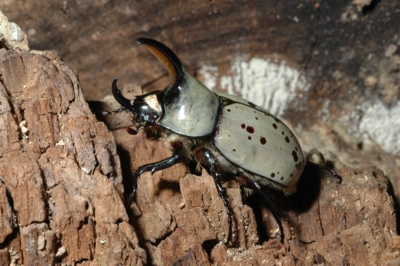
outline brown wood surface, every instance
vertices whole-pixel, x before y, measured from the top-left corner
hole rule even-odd
[[[296,94],[293,99],[274,104],[287,106],[282,116],[297,129],[303,140],[320,132],[322,140],[327,134],[334,134],[338,140],[333,146],[323,141],[309,146],[309,140],[302,143],[306,151],[316,147],[325,153],[334,151],[339,160],[353,167],[378,165],[392,181],[396,197],[400,199],[400,153],[387,151],[392,145],[400,149],[398,135],[393,128],[400,127],[397,120],[400,96],[400,34],[397,29],[400,24],[400,3],[396,1],[361,0],[353,1],[342,0],[328,1],[311,0],[231,1],[189,1],[183,0],[161,1],[129,1],[117,0],[63,1],[27,0],[20,3],[13,1],[1,1],[0,7],[9,20],[18,24],[28,36],[30,48],[36,50],[55,50],[72,67],[78,71],[84,94],[86,100],[98,100],[110,93],[110,84],[114,78],[119,78],[121,84],[139,83],[149,89],[163,89],[167,83],[166,71],[144,47],[136,45],[136,37],[147,37],[159,40],[174,50],[191,72],[204,79],[200,72],[205,65],[216,68],[216,91],[224,88],[221,78],[249,75],[243,69],[231,70],[239,58],[245,64],[254,59],[264,59],[299,72],[309,82],[309,88],[305,95]],[[378,116],[361,124],[369,107],[374,107],[369,112]],[[243,89],[240,82],[233,88],[240,96]],[[383,151],[381,141],[390,141]],[[289,77],[283,82],[290,83],[293,77]],[[272,76],[279,76],[279,71]],[[255,85],[264,82],[260,80]]]
[[[128,135],[124,128],[116,129],[113,137],[104,124],[96,120],[83,99],[77,76],[54,52],[38,53],[0,50],[2,118],[2,145],[0,161],[1,183],[1,250],[3,265],[14,263],[29,265],[89,263],[95,265],[133,264],[180,265],[205,265],[209,264],[254,265],[265,264],[306,265],[326,263],[331,265],[346,264],[354,265],[377,264],[396,265],[400,240],[397,232],[392,189],[382,171],[374,167],[353,170],[349,168],[342,169],[343,183],[338,185],[332,177],[321,171],[306,171],[299,186],[299,192],[287,199],[275,194],[283,216],[285,237],[283,246],[278,238],[268,240],[258,232],[266,225],[257,222],[257,208],[263,204],[257,200],[246,204],[239,187],[228,183],[227,193],[234,215],[234,232],[233,243],[224,244],[228,230],[227,217],[212,178],[205,173],[200,177],[190,175],[182,164],[151,175],[147,172],[139,180],[136,201],[126,213],[123,202],[124,192],[120,164],[114,137],[119,148],[126,186],[129,190],[129,177],[138,166],[164,158],[171,153],[166,145],[159,141],[147,139],[142,133],[136,136]],[[28,133],[23,134],[19,126],[25,120]],[[120,114],[126,124],[126,114]],[[110,127],[120,128],[118,123]],[[267,230],[277,229],[272,225]],[[264,217],[268,222],[273,218]]]
[[[119,158],[113,136],[104,124],[97,121],[83,98],[81,89],[75,71],[60,60],[56,52],[39,52],[9,51],[2,49],[0,53],[0,72],[2,76],[0,88],[1,115],[0,184],[0,221],[1,265],[53,265],[57,263],[71,264],[89,262],[98,265],[111,265],[118,261],[124,264],[142,264],[146,259],[145,251],[139,247],[138,240],[131,226],[122,199],[123,189]],[[28,131],[24,134],[19,126],[23,120]]]
[[[289,265],[398,265],[400,254],[399,221],[396,217],[400,192],[400,156],[386,151],[377,143],[360,138],[359,124],[364,115],[360,105],[381,101],[388,111],[399,103],[400,64],[399,5],[396,1],[260,1],[145,1],[28,1],[2,1],[0,7],[10,21],[17,22],[27,34],[30,47],[39,51],[0,50],[0,265]],[[165,70],[144,48],[135,44],[136,37],[150,37],[162,41],[174,50],[191,72],[202,80],[206,78],[200,71],[204,65],[216,67],[216,89],[223,89],[221,77],[235,77],[246,73],[231,70],[239,56],[245,64],[256,58],[271,60],[300,71],[311,84],[305,98],[297,96],[287,104],[283,117],[296,133],[306,152],[317,147],[344,179],[339,186],[327,172],[307,169],[300,182],[298,192],[287,198],[277,193],[272,195],[282,214],[285,238],[281,245],[276,223],[262,201],[253,197],[246,197],[236,183],[230,182],[225,184],[234,216],[234,235],[232,243],[225,243],[228,228],[226,212],[215,188],[213,179],[205,172],[199,177],[190,175],[184,165],[178,165],[152,175],[146,173],[139,179],[136,201],[126,210],[123,202],[131,189],[133,172],[141,165],[165,158],[172,153],[165,143],[147,138],[142,132],[136,136],[129,135],[124,128],[130,125],[131,115],[122,113],[109,117],[93,116],[85,100],[96,100],[110,93],[111,80],[119,76],[121,85],[133,83],[148,85],[145,89],[163,89],[168,81]],[[100,109],[115,110],[119,105],[100,104]]]

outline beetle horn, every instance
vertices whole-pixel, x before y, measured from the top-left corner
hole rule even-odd
[[[138,44],[144,44],[148,50],[154,54],[165,67],[169,73],[170,77],[171,85],[177,82],[184,76],[183,67],[182,63],[173,51],[163,44],[155,40],[146,38],[138,38],[137,40]]]
[[[114,79],[113,83],[112,84],[112,92],[114,97],[122,106],[126,108],[131,109],[131,101],[123,96],[117,86],[117,79]]]

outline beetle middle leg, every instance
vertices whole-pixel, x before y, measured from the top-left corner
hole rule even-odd
[[[235,179],[245,187],[250,188],[257,192],[265,201],[270,209],[270,210],[278,225],[281,233],[281,242],[283,245],[284,239],[284,235],[283,226],[281,221],[281,217],[276,205],[268,194],[261,186],[258,182],[242,176]]]
[[[131,192],[125,205],[127,207],[129,207],[133,200],[136,192],[138,178],[145,172],[151,171],[152,175],[153,174],[158,171],[161,170],[168,168],[183,161],[182,150],[183,149],[179,149],[175,150],[172,156],[158,162],[147,164],[142,166],[138,168],[133,177],[133,187]]]
[[[233,222],[232,216],[233,218],[232,213],[226,195],[225,190],[222,186],[221,179],[221,174],[218,169],[218,164],[217,162],[210,151],[206,149],[202,149],[203,155],[206,160],[211,175],[213,176],[216,187],[218,191],[219,196],[223,202],[224,206],[225,206],[228,217],[228,221],[229,227],[227,242],[231,242],[232,232],[232,220]]]

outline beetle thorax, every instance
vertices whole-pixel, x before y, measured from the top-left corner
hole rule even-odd
[[[218,97],[183,68],[182,69],[184,75],[180,80],[162,92],[163,96],[161,103],[163,107],[164,115],[160,120],[158,124],[181,135],[192,137],[204,137],[213,133],[219,114],[219,101]]]

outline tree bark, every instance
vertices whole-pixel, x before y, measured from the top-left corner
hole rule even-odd
[[[122,199],[123,193],[122,179],[117,149],[112,135],[104,124],[97,121],[84,99],[76,73],[59,58],[56,52],[18,51],[9,51],[2,49],[0,53],[0,71],[1,75],[0,92],[1,111],[0,126],[1,130],[0,155],[0,221],[1,265],[42,265],[90,263],[96,265],[112,265],[117,261],[129,265],[143,265],[146,261],[146,253],[138,244],[138,240],[126,213]]]
[[[264,209],[263,218],[256,210],[263,210],[263,202],[258,199],[250,200],[242,196],[240,187],[232,181],[226,184],[229,202],[234,214],[233,243],[224,243],[228,233],[227,215],[212,178],[204,171],[202,177],[192,176],[182,164],[153,174],[145,173],[139,178],[136,200],[126,212],[124,205],[124,192],[122,175],[129,194],[132,173],[138,166],[165,158],[171,154],[164,142],[148,139],[142,132],[136,136],[128,135],[119,120],[129,124],[127,113],[111,117],[114,137],[102,122],[98,122],[83,99],[76,73],[61,60],[55,52],[0,51],[2,124],[0,169],[1,227],[0,233],[1,257],[5,265],[14,263],[27,265],[88,263],[95,264],[154,264],[158,265],[261,264],[309,265],[314,264],[396,264],[400,240],[397,230],[392,188],[381,170],[371,166],[355,171],[347,167],[340,171],[344,181],[340,185],[326,172],[309,169],[305,172],[299,185],[298,193],[288,198],[273,194],[282,213],[285,237],[282,246],[279,232],[276,238],[269,239],[258,232],[277,232],[276,223]],[[121,157],[123,176],[117,152],[117,146]]]
[[[318,147],[343,178],[341,185],[326,171],[307,168],[298,185],[297,193],[288,197],[271,191],[271,196],[281,212],[285,235],[282,244],[277,224],[263,201],[254,196],[246,196],[238,184],[231,182],[224,183],[234,217],[232,242],[226,243],[229,230],[227,215],[212,178],[204,170],[202,176],[192,176],[182,163],[154,174],[145,173],[139,179],[135,202],[126,209],[123,203],[132,188],[132,175],[139,166],[166,158],[172,154],[164,142],[148,138],[143,132],[133,137],[123,129],[131,124],[131,114],[122,113],[96,119],[83,97],[77,73],[54,52],[0,50],[0,265],[237,265],[398,265],[400,244],[396,214],[399,209],[394,197],[400,190],[398,145],[396,141],[396,112],[399,100],[399,67],[398,4],[394,1],[349,1],[299,1],[294,1],[238,2],[208,1],[191,3],[179,1],[161,3],[154,1],[130,3],[123,1],[78,2],[64,1],[62,8],[58,3],[29,1],[20,6],[6,0],[5,8],[24,28],[36,49],[55,49],[80,72],[87,98],[96,99],[108,92],[113,78],[118,77],[151,85],[146,89],[163,89],[168,81],[163,68],[143,47],[133,46],[137,37],[153,37],[171,47],[192,73],[216,90],[232,90],[242,96],[250,95],[249,88],[255,88],[251,95],[264,101],[268,110],[282,111],[306,151]],[[279,99],[280,91],[266,92],[270,87],[292,92],[291,98]],[[2,46],[11,49],[26,47],[7,43],[2,39]],[[27,47],[26,36],[18,31]],[[394,189],[386,176],[391,178]]]

